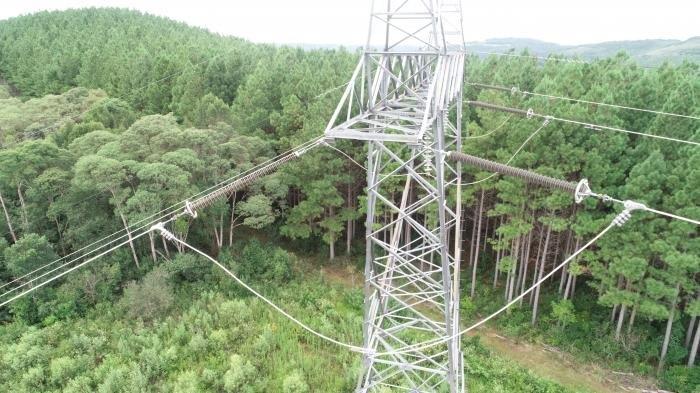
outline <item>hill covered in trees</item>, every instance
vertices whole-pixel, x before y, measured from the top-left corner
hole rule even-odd
[[[252,44],[160,18],[120,9],[88,9],[34,14],[0,22],[0,200],[0,281],[6,282],[240,172],[322,132],[358,57],[342,50],[305,50]],[[294,330],[200,260],[152,239],[145,238],[0,311],[1,387],[8,391],[144,391],[159,386],[166,391],[351,391],[358,359]],[[657,367],[666,388],[691,393],[700,385],[700,370],[692,364],[699,345],[700,243],[695,226],[639,213],[622,229],[616,230],[498,323],[509,334],[540,340],[616,368],[652,375]],[[363,263],[363,169],[329,149],[319,149],[206,211],[196,220],[177,223],[179,232],[325,333],[351,343],[360,341],[361,297],[359,290],[331,286],[313,273],[321,263],[348,263],[352,272]],[[517,180],[495,177],[464,188],[463,307],[465,318],[476,318],[512,298],[606,225],[615,213],[613,207],[592,202],[573,207],[568,196],[528,186]],[[700,217],[700,149],[666,142],[552,122],[541,130],[511,164],[568,180],[589,179],[596,190],[695,218]],[[517,58],[469,57],[466,81],[518,87],[524,90],[699,116],[700,66],[689,62],[646,70],[624,53],[587,64]],[[479,89],[468,83],[466,97],[557,116],[699,141],[699,121]],[[466,107],[464,151],[504,163],[542,121]],[[475,391],[566,391],[494,358],[470,340],[466,345],[469,382]],[[336,146],[362,162],[364,146],[340,141]],[[467,169],[465,182],[480,181],[486,175]]]
[[[646,66],[657,66],[665,62],[679,64],[686,60],[696,62],[700,61],[700,37],[693,37],[686,40],[656,39],[629,41],[616,41],[577,45],[563,45],[531,39],[513,38],[501,38],[467,43],[467,49],[476,52],[511,52],[516,53],[523,50],[528,50],[538,56],[560,55],[588,60],[602,59],[613,56],[622,50],[641,65]]]

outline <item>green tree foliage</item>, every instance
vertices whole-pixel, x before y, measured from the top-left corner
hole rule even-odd
[[[6,282],[227,179],[322,133],[358,57],[345,50],[310,50],[254,44],[217,35],[162,18],[114,8],[36,13],[0,22],[0,193],[4,206],[0,219],[0,281]],[[242,293],[228,280],[215,280],[210,264],[155,236],[144,236],[111,256],[19,302],[2,319],[46,326],[7,334],[0,381],[5,391],[147,391],[156,380],[171,390],[336,391],[350,388],[344,377],[322,382],[312,362],[326,359],[321,355],[275,362],[271,354],[299,341],[297,331],[279,328],[280,320],[261,322],[255,334],[245,332],[264,308],[248,300],[213,301],[211,293],[191,306],[180,303],[179,290],[201,294],[212,288],[235,297]],[[537,333],[558,345],[637,365],[669,365],[667,384],[675,390],[681,381],[692,381],[693,367],[686,374],[676,366],[689,362],[697,334],[700,244],[695,226],[636,211],[630,223],[613,231],[523,301],[503,322],[544,321],[534,327],[512,329]],[[342,326],[348,332],[360,313],[343,319],[292,274],[295,257],[280,248],[242,238],[254,235],[317,253],[324,247],[332,258],[343,239],[350,254],[355,236],[362,233],[365,171],[333,150],[319,147],[279,171],[201,212],[197,221],[182,217],[171,225],[177,235],[231,264],[241,276],[283,292],[283,300],[303,298],[290,304],[303,315],[323,313],[318,329]],[[464,189],[464,259],[474,274],[475,297],[464,303],[465,310],[481,310],[482,292],[501,303],[520,294],[609,222],[614,208],[590,201],[574,206],[569,195],[555,193],[508,178],[496,177]],[[587,177],[597,192],[641,201],[655,208],[700,218],[700,154],[694,146],[682,147],[636,136],[592,130],[569,124],[551,123],[540,131],[510,164],[574,182]],[[698,64],[686,63],[644,70],[623,54],[585,64],[512,57],[469,58],[466,81],[518,87],[523,90],[700,116],[694,100],[700,90]],[[700,136],[697,121],[464,86],[466,97],[546,114],[694,140]],[[464,129],[477,138],[464,139],[464,151],[504,163],[542,121],[464,106]],[[516,391],[522,386],[536,386],[531,391],[559,391],[498,363],[467,364],[476,390]],[[134,332],[124,319],[162,320],[166,327],[147,324],[148,338],[128,339]],[[364,145],[340,141],[334,145],[361,163],[365,154]],[[47,344],[52,333],[78,350],[78,356]],[[398,199],[404,185],[399,178],[387,181],[388,193]],[[487,174],[465,167],[464,182],[482,180]],[[227,357],[206,360],[209,353],[240,353],[234,368]],[[469,346],[468,357],[483,359],[482,348]],[[297,353],[316,352],[318,343],[307,342]],[[120,354],[118,361],[96,355],[99,351]],[[69,336],[63,323],[87,332]],[[179,358],[202,366],[189,369],[177,363]],[[40,361],[37,353],[52,352],[51,361]],[[114,301],[126,312],[112,313]],[[389,217],[396,212],[378,211],[378,217]],[[340,357],[351,374],[350,358]]]
[[[145,321],[152,321],[165,313],[173,304],[175,300],[173,290],[169,282],[169,275],[166,270],[162,268],[152,270],[139,282],[130,282],[124,290],[124,294],[120,302],[128,317],[136,319],[139,318]]]
[[[4,249],[4,260],[7,270],[15,277],[24,275],[34,270],[48,262],[55,260],[57,256],[47,239],[43,236],[31,233],[24,236],[11,246]]]

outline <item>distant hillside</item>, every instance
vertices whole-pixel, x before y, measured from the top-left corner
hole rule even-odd
[[[514,38],[507,38],[489,39],[484,41],[467,43],[467,48],[471,51],[483,54],[487,52],[506,52],[512,50],[519,51],[526,49],[539,56],[546,56],[550,54],[559,54],[586,59],[606,58],[622,51],[626,52],[633,58],[643,65],[657,65],[665,61],[677,64],[685,59],[700,62],[700,36],[683,41],[677,40],[657,40],[617,41],[571,46],[561,45],[532,39]]]

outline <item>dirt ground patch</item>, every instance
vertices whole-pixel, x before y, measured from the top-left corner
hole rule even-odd
[[[637,392],[648,393],[659,392],[653,380],[629,373],[624,373],[606,369],[595,364],[580,362],[571,355],[549,346],[535,343],[520,342],[501,335],[490,327],[484,327],[470,333],[473,336],[479,336],[482,343],[500,357],[509,359],[530,370],[539,376],[556,382],[565,387],[582,392],[608,393],[629,392]],[[321,274],[330,282],[342,285],[346,287],[359,287],[362,283],[362,273],[340,265],[328,265],[321,268]]]

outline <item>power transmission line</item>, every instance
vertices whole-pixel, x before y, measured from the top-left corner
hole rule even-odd
[[[486,137],[498,131],[503,127],[512,119],[513,115],[514,114],[509,114],[506,118],[501,124],[485,133],[480,135],[472,136],[467,136],[461,139],[465,140],[476,139]]]
[[[509,165],[516,156],[528,143],[535,136],[543,129],[549,124],[549,120],[547,117],[539,128],[538,128],[532,133],[526,139],[511,156],[505,163],[505,165]],[[462,183],[461,186],[475,185],[481,183],[490,179],[497,175],[499,173],[495,172],[490,175],[480,180],[467,183]]]
[[[659,115],[683,118],[696,120],[700,120],[700,117],[696,116],[675,113],[649,109],[600,102],[555,95],[531,92],[522,90],[515,86],[509,88],[504,86],[495,85],[473,82],[468,82],[467,84],[476,87],[507,92],[514,94],[519,93],[526,95],[534,96],[567,101],[570,101],[587,104],[614,108],[642,112]]]
[[[75,262],[79,259],[100,250],[121,239],[155,224],[169,215],[176,218],[182,214],[172,215],[178,210],[172,210],[184,204],[188,208],[188,200],[184,200],[158,212],[131,225],[127,228],[123,229],[105,237],[65,256],[32,271],[3,285],[1,288],[24,279],[61,261],[72,255],[104,241],[122,232],[126,233],[99,246],[78,257],[75,258],[18,286],[0,294],[0,298],[4,297],[28,285]],[[319,137],[306,142],[241,173],[218,184],[200,192],[190,199],[197,198],[194,203],[208,204],[211,200],[210,196],[242,179],[249,177],[250,175],[264,170],[287,157],[292,156],[297,157],[314,147],[317,146],[322,137]],[[168,212],[153,220],[135,229],[132,227],[166,211]],[[213,189],[209,194],[203,195]]]
[[[193,246],[187,242],[180,239],[170,232],[164,227],[163,223],[158,223],[151,230],[160,232],[163,237],[170,241],[181,245],[188,248],[211,262],[234,280],[240,285],[271,307],[286,318],[293,322],[306,331],[324,340],[355,352],[363,353],[367,352],[364,348],[350,344],[345,343],[325,335],[315,330],[302,322],[290,314],[250,286],[243,281],[222,264],[218,261],[202,251]]]
[[[591,246],[615,226],[622,226],[629,218],[629,211],[626,210],[616,216],[612,222],[594,237],[568,257],[551,271],[540,279],[530,287],[512,300],[493,313],[470,326],[449,337],[444,337],[405,347],[400,350],[383,353],[377,353],[375,356],[404,354],[423,350],[447,342],[448,340],[457,338],[466,333],[479,327],[500,314],[518,302],[565,266],[572,260],[585,250]]]
[[[506,107],[490,103],[478,101],[468,101],[470,100],[464,102],[470,105],[487,109],[507,112],[516,114],[530,118],[535,117],[543,118],[565,123],[575,124],[591,130],[597,131],[604,130],[624,133],[646,137],[654,138],[674,142],[700,146],[700,143],[692,141],[654,134],[646,133],[614,127],[579,121],[540,114],[533,111],[532,109],[524,110],[517,108]]]

